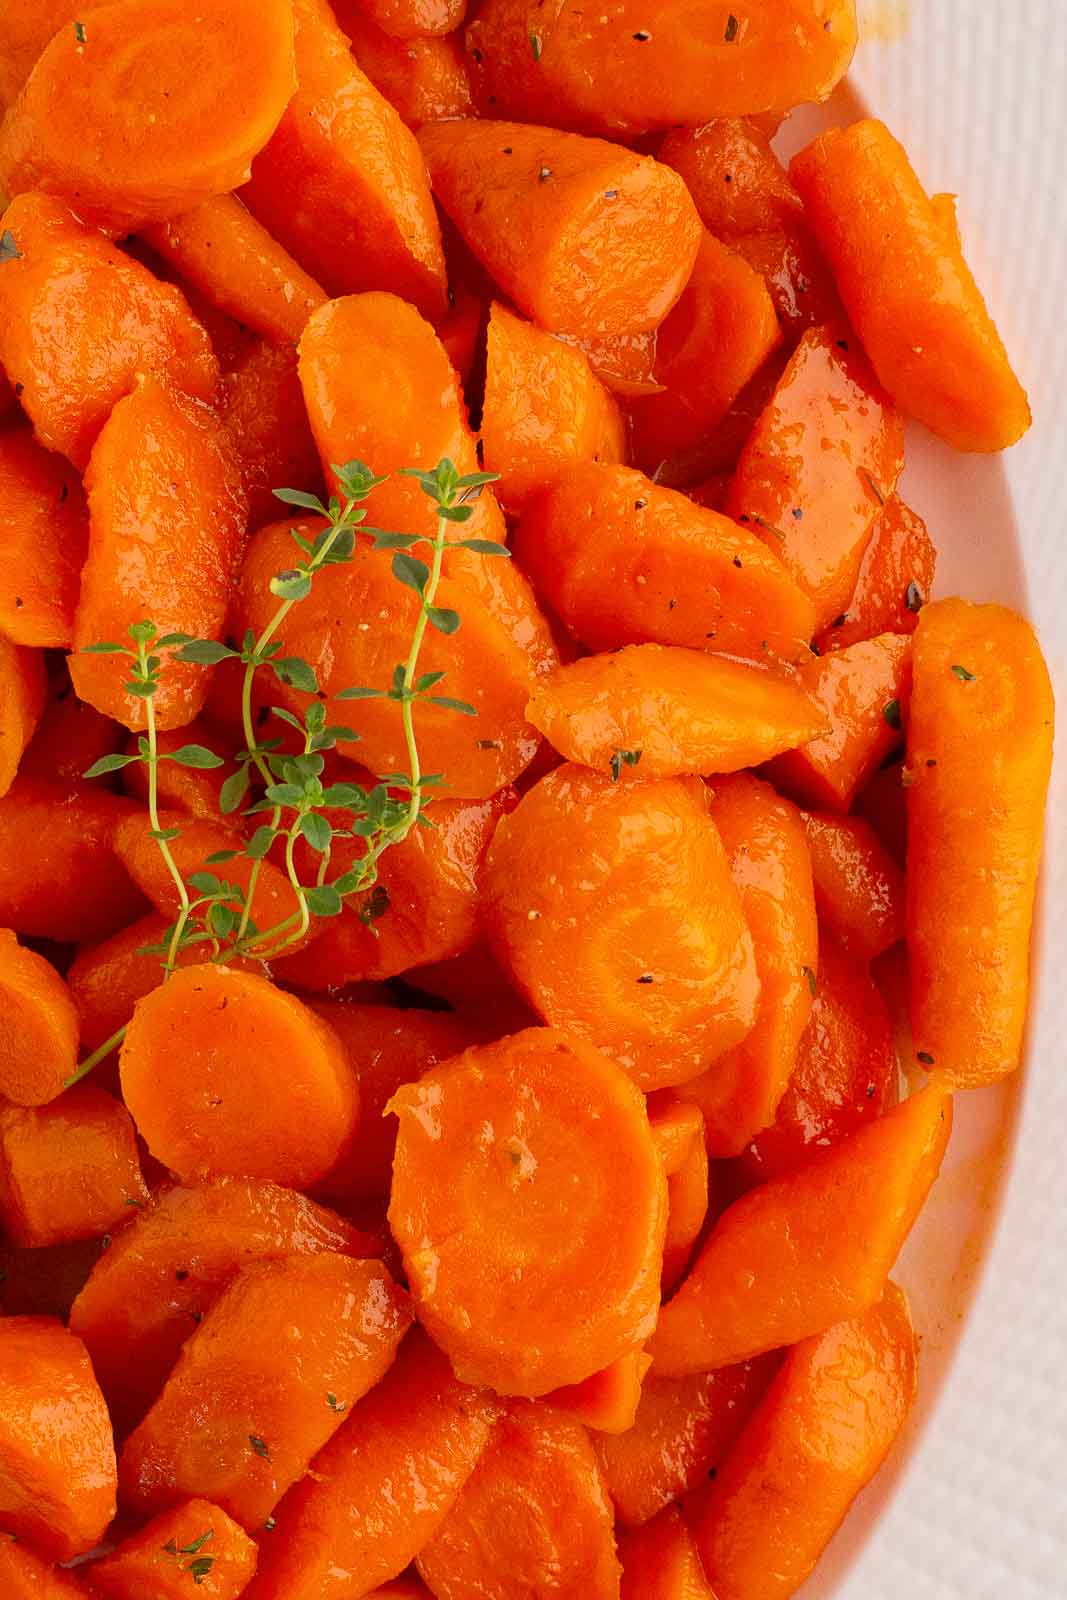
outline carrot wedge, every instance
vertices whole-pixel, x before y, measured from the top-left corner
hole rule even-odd
[[[153,1600],[187,1600],[191,1589],[201,1588],[215,1600],[235,1600],[244,1593],[257,1564],[256,1544],[225,1512],[202,1498],[193,1498],[161,1514],[120,1543],[109,1555],[92,1566],[94,1590],[104,1600],[143,1600],[150,1594]]]
[[[601,1371],[577,1384],[558,1388],[544,1397],[545,1403],[562,1411],[595,1432],[616,1435],[627,1433],[633,1425],[640,1399],[643,1380],[652,1360],[641,1351],[630,1351]]]
[[[706,1579],[694,1539],[677,1507],[668,1507],[654,1520],[639,1529],[626,1531],[619,1540],[619,1554],[623,1569],[621,1600],[716,1600]]]

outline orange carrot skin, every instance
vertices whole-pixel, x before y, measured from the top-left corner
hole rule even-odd
[[[623,461],[627,453],[625,425],[616,402],[595,377],[584,354],[521,319],[496,302],[489,318],[487,365],[482,432],[486,468],[502,475],[496,492],[508,512],[516,513],[567,464],[584,460]]]
[[[0,223],[14,238],[19,254],[0,279],[0,360],[18,391],[41,445],[64,455],[80,470],[85,469],[94,442],[116,402],[133,388],[139,373],[154,373],[198,399],[211,400],[219,376],[209,340],[177,290],[162,283],[102,236],[83,227],[57,198],[29,193],[13,200]]]
[[[5,1167],[0,1182],[0,1207],[7,1232],[18,1244],[34,1248],[99,1236],[124,1225],[149,1196],[142,1176],[132,1120],[123,1105],[93,1083],[84,1081],[41,1109],[5,1106],[0,1111],[0,1149]]]
[[[711,1487],[695,1534],[704,1569],[718,1600],[788,1600],[810,1574],[855,1497],[883,1463],[905,1420],[915,1396],[917,1351],[906,1298],[891,1284],[883,1300],[866,1312],[796,1346]]]
[[[150,1593],[154,1600],[186,1600],[191,1585],[197,1586],[206,1600],[235,1600],[244,1593],[257,1565],[256,1545],[240,1527],[218,1507],[201,1498],[193,1498],[153,1519],[90,1569],[95,1590],[103,1600],[142,1600]],[[211,1566],[205,1573],[190,1564],[210,1555]],[[197,1542],[210,1534],[202,1545]]]
[[[64,1562],[96,1546],[114,1515],[116,1499],[116,1463],[110,1419],[83,1343],[54,1319],[42,1317],[0,1317],[0,1518],[8,1535],[27,1542],[45,1557]]]
[[[123,1502],[145,1516],[179,1503],[194,1492],[204,1494],[251,1533],[258,1531],[288,1488],[298,1480],[359,1399],[384,1376],[412,1319],[406,1297],[379,1262],[360,1262],[325,1252],[248,1264],[228,1287],[187,1342],[158,1400],[124,1445],[119,1465]],[[299,1364],[288,1353],[293,1339],[300,1340]],[[263,1441],[264,1451],[250,1446],[250,1435]],[[202,1426],[190,1430],[187,1420],[195,1414]]]
[[[0,928],[0,1095],[17,1106],[43,1105],[55,1098],[75,1069],[79,1041],[79,1019],[72,994],[57,971],[42,955],[21,945],[9,930]]]
[[[471,90],[465,59],[458,35],[396,38],[380,26],[356,4],[344,8],[334,5],[338,22],[349,39],[358,65],[382,95],[394,106],[407,126],[415,130],[428,122],[471,115]]]
[[[924,609],[915,636],[915,689],[907,752],[908,864],[907,942],[911,971],[911,1018],[918,1061],[943,1067],[955,1084],[970,1087],[995,1081],[1019,1065],[1028,999],[1030,937],[1053,739],[1053,693],[1040,647],[1029,624],[1007,609],[946,599]]]
[[[544,1402],[561,1411],[595,1432],[617,1435],[627,1433],[633,1426],[640,1399],[643,1380],[652,1360],[640,1351],[630,1351],[601,1371],[574,1385],[563,1386],[544,1397]]]
[[[28,427],[13,427],[0,434],[0,624],[5,635],[17,644],[50,647],[70,645],[79,577],[88,546],[88,514],[80,480],[63,459],[42,449]]]
[[[560,1591],[597,1600],[618,1600],[620,1575],[609,1502],[589,1436],[577,1421],[532,1404],[514,1403],[498,1424],[486,1449],[441,1529],[420,1552],[416,1563],[438,1600],[464,1600],[474,1594],[515,1595],[545,1593],[547,1582]]]
[[[746,1182],[763,1183],[795,1170],[820,1149],[837,1143],[881,1115],[892,1098],[898,1068],[887,1006],[864,963],[843,952],[833,939],[823,936],[820,947],[818,985],[811,1016],[798,1047],[794,1072],[771,1125],[756,1135],[737,1166]]]
[[[764,538],[815,603],[817,628],[824,628],[847,607],[879,509],[894,491],[903,466],[903,423],[862,356],[841,328],[828,327],[805,334],[742,454],[727,502],[727,512]]]
[[[731,869],[753,939],[761,988],[760,1006],[755,1025],[747,1037],[700,1076],[681,1086],[679,1094],[703,1111],[707,1149],[716,1158],[739,1154],[754,1134],[771,1122],[794,1068],[799,1043],[810,1016],[819,958],[819,944],[811,860],[800,815],[790,802],[776,795],[769,785],[748,774],[740,774],[713,784],[711,813],[729,856]]]
[[[825,711],[831,732],[775,760],[767,770],[774,781],[804,805],[846,813],[858,792],[900,742],[907,719],[911,688],[911,641],[906,635],[884,634],[810,660],[799,668],[798,679]]]
[[[117,752],[124,741],[126,730],[77,698],[64,663],[59,669],[50,672],[48,694],[43,712],[19,765],[20,777],[89,788],[97,786],[96,780],[84,781],[84,774],[101,756]]]
[[[614,785],[610,777],[566,764],[542,779],[499,826],[488,857],[487,915],[494,944],[520,989],[547,1022],[591,1042],[621,1063],[644,1090],[669,1087],[695,1076],[748,1033],[756,1017],[759,987],[752,942],[720,837],[709,817],[706,791],[697,779],[663,779],[635,785]],[[558,841],[565,834],[570,842],[564,859],[559,858]]]
[[[818,638],[819,649],[824,653],[888,632],[910,634],[916,630],[920,608],[930,598],[936,566],[936,551],[922,519],[894,494],[877,519],[846,611]]]
[[[268,140],[295,88],[292,10],[285,0],[228,0],[227,5],[193,21],[177,0],[117,0],[96,9],[91,39],[86,25],[60,27],[36,65],[0,131],[0,187],[12,195],[39,189],[68,199],[88,222],[122,234],[153,220],[181,214],[212,195],[225,194],[247,179],[251,158]]]
[[[8,792],[15,780],[23,753],[31,739],[44,707],[47,689],[44,656],[40,651],[15,644],[0,635],[0,700],[4,707],[4,718],[0,730],[0,798]]]
[[[679,297],[692,270],[700,240],[700,223],[681,179],[649,157],[639,156],[606,142],[548,128],[473,119],[426,125],[418,137],[437,199],[498,285],[522,311],[546,329],[584,335],[636,334],[659,325]],[[577,251],[588,265],[580,278],[573,271]]]
[[[814,612],[810,599],[789,576],[779,559],[754,533],[627,468],[590,464],[571,467],[529,507],[513,538],[514,555],[539,592],[565,624],[591,650],[611,650],[626,644],[657,642],[762,659],[768,653],[795,661],[811,636]]]
[[[951,1100],[942,1084],[936,1082],[835,1146],[815,1153],[795,1171],[749,1192],[724,1212],[678,1293],[664,1308],[649,1347],[656,1371],[675,1376],[735,1362],[818,1334],[845,1318],[861,1314],[879,1301],[893,1265],[939,1171],[951,1127]],[[835,1225],[842,1191],[849,1194],[850,1222],[847,1239]]]
[[[114,853],[113,844],[119,826],[137,810],[131,802],[100,787],[78,786],[20,777],[0,802],[0,924],[20,934],[66,942],[105,937],[128,924],[145,910],[145,900]]]
[[[883,384],[901,407],[960,450],[993,451],[1013,445],[1029,428],[1031,419],[1028,401],[960,248],[958,232],[924,190],[903,148],[881,121],[865,120],[821,136],[795,158],[790,171],[817,237],[834,272],[846,309]]]
[[[7,1600],[86,1600],[86,1592],[71,1574],[59,1568],[50,1566],[30,1549],[9,1538],[4,1538],[0,1546],[0,1585]]]
[[[681,1378],[646,1376],[633,1428],[623,1436],[598,1436],[594,1443],[619,1522],[627,1528],[642,1527],[676,1499],[708,1479],[709,1472],[724,1461],[738,1433],[761,1398],[780,1361],[773,1355],[733,1367]]]
[[[323,290],[264,229],[234,195],[227,194],[208,199],[195,209],[146,229],[144,235],[149,244],[221,311],[269,339],[296,343],[310,314],[327,300]]]
[[[276,519],[280,504],[273,492],[276,487],[287,487],[320,494],[324,482],[298,376],[295,349],[250,335],[241,335],[222,363],[218,408],[230,436],[248,505],[248,528],[253,531]]]
[[[405,1340],[390,1372],[353,1410],[352,1415],[316,1459],[314,1470],[288,1493],[277,1512],[275,1531],[261,1546],[259,1573],[241,1600],[347,1600],[353,1593],[366,1594],[403,1571],[443,1523],[484,1450],[500,1408],[496,1399],[457,1381],[446,1359],[418,1329]]]
[[[707,1582],[693,1537],[677,1507],[669,1507],[653,1521],[636,1530],[626,1531],[619,1540],[619,1554],[623,1568],[621,1600],[716,1600]]]
[[[842,817],[830,813],[808,812],[803,814],[813,868],[816,903],[822,923],[849,949],[862,959],[870,962],[905,936],[905,876],[869,823],[858,817]]]
[[[633,767],[620,766],[618,781],[635,782],[696,772],[710,774],[753,766],[782,751],[807,742],[828,726],[814,702],[792,681],[747,664],[676,647],[644,643],[614,653],[581,658],[538,680],[528,711],[531,720],[567,760],[612,773],[611,758],[618,750],[641,750],[640,761]]]
[[[430,314],[445,310],[445,272],[439,227],[414,136],[357,64],[326,0],[295,0],[297,89],[270,141],[256,159],[242,198],[271,234],[331,296],[371,289],[388,289]],[[294,208],[291,196],[304,193],[308,203]]]
[[[400,1091],[389,1106],[400,1118],[389,1215],[420,1320],[450,1358],[459,1376],[506,1394],[538,1396],[585,1379],[644,1342],[656,1319],[667,1188],[641,1097],[622,1071],[598,1052],[553,1030],[531,1029],[495,1044],[476,1047]],[[613,1255],[592,1277],[588,1271],[595,1216],[613,1215]],[[565,1210],[560,1210],[560,1176],[583,1148],[587,1153],[581,1193],[568,1184]],[[473,1147],[469,1136],[473,1103],[488,1110],[495,1096],[491,1137]],[[517,1249],[527,1262],[519,1291],[509,1277]]]
[[[628,406],[633,433],[633,459],[644,470],[653,472],[664,459],[697,444],[717,426],[743,389],[781,342],[782,336],[772,299],[762,277],[739,255],[704,230],[691,277],[678,302],[659,329],[653,377],[665,392],[636,398]]]

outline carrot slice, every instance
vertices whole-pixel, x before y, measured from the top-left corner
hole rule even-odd
[[[879,510],[894,491],[903,466],[903,421],[881,389],[861,352],[840,328],[827,327],[805,334],[742,453],[727,502],[727,512],[760,534],[815,603],[817,627],[825,627],[847,607]]]
[[[57,971],[42,955],[19,944],[12,932],[0,928],[0,1095],[19,1106],[43,1105],[58,1095],[76,1066],[79,1037],[79,1018],[71,993]]]
[[[44,656],[40,651],[13,643],[4,636],[0,636],[0,702],[5,710],[0,727],[0,798],[8,792],[15,780],[23,753],[31,739],[44,707],[47,689]]]
[[[379,92],[393,105],[406,125],[415,131],[427,122],[467,116],[472,113],[470,84],[459,35],[421,36],[408,39],[396,38],[363,13],[362,7],[351,3],[347,8],[334,4],[337,21],[348,38],[358,64]]]
[[[467,120],[426,125],[418,135],[437,199],[502,290],[532,319],[548,329],[593,335],[637,333],[658,326],[679,297],[692,270],[700,240],[699,218],[679,177],[653,160],[600,140],[521,123]],[[576,258],[583,262],[583,272],[575,274]]]
[[[100,1236],[123,1225],[149,1197],[142,1175],[132,1121],[124,1106],[93,1083],[81,1083],[40,1109],[8,1105],[0,1109],[0,1208],[8,1235],[21,1245],[35,1248]]]
[[[123,1096],[151,1152],[183,1180],[230,1175],[305,1187],[331,1169],[350,1143],[359,1118],[359,1090],[337,1035],[309,1009],[261,976],[224,967],[202,966],[185,969],[138,1001],[119,1055]]]
[[[915,638],[915,698],[908,740],[908,827],[907,932],[911,974],[911,1014],[918,1061],[946,1068],[953,1083],[970,1087],[996,1081],[1019,1065],[1028,1002],[1030,937],[1052,750],[1054,707],[1047,666],[1030,624],[1007,609],[947,599],[924,609]]]
[[[528,508],[512,540],[516,558],[562,621],[591,649],[606,650],[633,643],[659,642],[761,659],[767,652],[795,661],[813,633],[813,603],[789,575],[779,559],[753,532],[626,467],[587,463],[571,467]]]
[[[677,1508],[670,1506],[651,1522],[623,1534],[619,1541],[619,1555],[623,1568],[621,1600],[716,1600],[706,1579],[694,1539]]]
[[[218,1507],[196,1497],[152,1520],[91,1567],[93,1585],[103,1600],[144,1600],[150,1593],[154,1600],[187,1600],[192,1587],[198,1587],[213,1600],[235,1600],[244,1593],[257,1565],[256,1546],[246,1533]]]
[[[85,773],[100,757],[119,751],[127,731],[79,699],[74,692],[65,663],[53,663],[50,667],[47,697],[41,717],[19,764],[19,776],[75,787],[83,783]],[[93,781],[87,787],[100,787]]]
[[[771,778],[803,804],[845,813],[861,788],[900,743],[908,711],[911,688],[911,641],[907,636],[889,633],[837,650],[824,657],[813,657],[799,668],[798,680],[822,707],[829,721],[831,731],[800,748],[775,759],[768,769]]]
[[[915,1396],[917,1349],[906,1298],[891,1284],[882,1301],[864,1313],[798,1345],[790,1354],[709,1492],[696,1532],[705,1572],[719,1600],[788,1600],[809,1576],[856,1495],[880,1468],[902,1427]]]
[[[0,1587],[7,1600],[86,1600],[86,1592],[73,1576],[62,1569],[50,1566],[31,1550],[10,1538],[4,1538],[0,1543]]]
[[[269,143],[252,164],[251,178],[241,195],[253,213],[329,295],[388,288],[430,314],[445,310],[445,269],[438,224],[425,171],[413,134],[358,66],[326,0],[295,0],[297,89]]]
[[[882,844],[872,826],[860,817],[841,817],[830,813],[810,812],[802,814],[811,857],[816,903],[821,921],[845,947],[869,962],[905,936],[905,877],[898,864]]]
[[[819,736],[829,726],[813,699],[794,681],[748,664],[677,647],[649,643],[627,647],[617,653],[589,656],[561,667],[537,682],[527,711],[531,721],[566,759],[607,773],[619,751],[640,752],[640,762],[630,767],[616,760],[619,781],[635,781],[693,773],[714,774],[750,767]]]
[[[563,466],[583,460],[623,461],[626,455],[625,425],[616,402],[595,377],[584,354],[514,315],[497,302],[490,311],[482,434],[487,469],[501,473],[498,495],[508,511],[518,512],[534,492],[551,482]]]
[[[932,591],[937,554],[922,519],[894,494],[877,519],[846,611],[836,619],[817,641],[822,654],[886,632],[912,634],[918,624],[918,614]]]
[[[583,1380],[642,1343],[655,1322],[666,1203],[665,1182],[640,1095],[618,1067],[590,1047],[551,1030],[531,1029],[493,1045],[477,1047],[398,1091],[389,1106],[400,1118],[389,1215],[420,1319],[466,1380],[489,1384],[501,1393],[537,1395]],[[612,1216],[613,1240],[610,1261],[605,1261],[594,1218]],[[470,1141],[471,1118],[486,1116],[489,1133],[485,1140]],[[517,1286],[512,1269],[517,1258],[525,1262],[521,1284]],[[567,1174],[584,1173],[580,1195]]]
[[[44,450],[27,427],[14,427],[0,435],[0,624],[5,635],[19,645],[64,646],[71,642],[79,576],[88,546],[88,515],[80,480],[63,459]]]
[[[230,436],[248,503],[248,526],[252,531],[276,519],[280,505],[273,490],[283,487],[322,494],[322,474],[298,375],[296,350],[287,344],[279,345],[251,335],[242,335],[224,358],[217,406]]]
[[[278,1509],[276,1527],[262,1545],[258,1575],[241,1600],[347,1600],[399,1574],[426,1545],[448,1515],[486,1445],[500,1406],[492,1397],[457,1381],[445,1356],[417,1329],[405,1340],[390,1372],[354,1409],[351,1417],[315,1460],[314,1471],[291,1490]]]
[[[797,1169],[821,1148],[834,1145],[883,1113],[896,1083],[897,1061],[887,1007],[866,966],[841,950],[832,938],[823,937],[820,945],[818,986],[809,1021],[797,1047],[795,1068],[772,1124],[758,1133],[741,1158],[738,1169],[747,1181],[760,1184]]]
[[[126,233],[151,220],[180,214],[210,196],[228,192],[247,178],[251,159],[268,141],[295,87],[292,10],[288,0],[227,0],[205,5],[194,18],[180,0],[116,0],[93,9],[92,24],[69,22],[47,46],[0,130],[0,186],[13,196],[34,188],[69,198],[88,221]]]
[[[1014,444],[1030,427],[1030,406],[962,252],[953,214],[947,226],[944,211],[926,194],[903,148],[881,121],[865,120],[821,136],[795,158],[790,171],[822,248],[830,262],[849,315],[881,380],[898,404],[960,450],[995,451]]]
[[[733,1367],[681,1378],[666,1378],[651,1374],[645,1379],[633,1429],[620,1436],[598,1436],[594,1443],[620,1523],[629,1528],[646,1524],[673,1501],[705,1481],[726,1458],[737,1435],[762,1396],[780,1361],[774,1354]]]
[[[834,1323],[867,1310],[879,1300],[893,1265],[939,1171],[951,1127],[951,1099],[941,1084],[933,1084],[830,1149],[817,1151],[796,1171],[745,1194],[721,1216],[684,1284],[664,1309],[649,1347],[656,1371],[675,1376],[736,1362],[823,1332]],[[839,1226],[842,1193],[848,1195],[849,1227],[845,1232]]]
[[[699,1107],[684,1101],[672,1090],[662,1090],[649,1095],[646,1102],[650,1124],[668,1180],[683,1167],[695,1142],[704,1142],[704,1121]]]
[[[545,1593],[548,1582],[562,1594],[582,1595],[583,1600],[615,1600],[619,1593],[619,1564],[616,1555],[610,1506],[589,1437],[578,1422],[534,1405],[516,1403],[499,1422],[486,1449],[440,1530],[419,1554],[416,1565],[438,1600],[467,1600],[472,1594],[509,1595]]]
[[[71,1327],[85,1342],[119,1430],[128,1429],[143,1416],[160,1391],[184,1343],[240,1267],[253,1260],[334,1251],[359,1258],[381,1255],[381,1245],[336,1215],[293,1192],[268,1183],[223,1179],[192,1188],[166,1188],[117,1235],[71,1307]]]
[[[540,781],[499,825],[487,862],[487,911],[492,939],[518,985],[547,1022],[593,1043],[620,1062],[643,1089],[666,1088],[695,1076],[748,1033],[756,1017],[759,989],[752,943],[720,837],[709,816],[707,794],[699,779],[662,779],[634,785],[613,784],[610,777],[565,764]]]
[[[360,1262],[330,1252],[248,1264],[224,1292],[185,1346],[159,1398],[122,1448],[119,1479],[125,1503],[144,1516],[177,1504],[194,1492],[204,1494],[250,1532],[258,1532],[286,1490],[305,1474],[314,1455],[329,1441],[355,1403],[384,1376],[411,1321],[406,1297],[379,1262]],[[299,1362],[292,1360],[293,1342],[299,1343]],[[196,1416],[199,1426],[190,1430],[189,1417]]]
[[[626,1433],[633,1426],[640,1399],[643,1379],[651,1364],[651,1358],[636,1349],[621,1356],[608,1366],[579,1383],[554,1390],[544,1397],[545,1403],[575,1419],[586,1427],[597,1432],[615,1435]]]
[[[111,1423],[84,1344],[56,1320],[40,1317],[0,1317],[0,1519],[8,1536],[25,1540],[47,1557],[62,1562],[95,1547],[115,1513],[116,1469]]]
[[[753,1029],[744,1040],[701,1075],[681,1087],[679,1093],[702,1109],[708,1150],[715,1158],[738,1154],[757,1131],[771,1122],[794,1068],[798,1044],[810,1016],[818,959],[818,933],[809,853],[799,813],[766,784],[748,774],[741,774],[715,783],[710,812],[727,851],[743,909],[753,939],[760,982],[760,1008]]]
[[[0,803],[0,925],[23,935],[67,942],[104,937],[128,924],[145,910],[145,901],[113,851],[113,842],[119,826],[137,810],[130,801],[98,786],[74,788],[65,784],[19,777]]]
[[[697,1241],[707,1221],[709,1205],[709,1163],[705,1140],[699,1139],[694,1141],[681,1166],[667,1177],[668,1201],[668,1217],[665,1238],[661,1286],[664,1297],[668,1297],[686,1275]]]

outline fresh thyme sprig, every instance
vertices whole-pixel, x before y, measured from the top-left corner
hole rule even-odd
[[[474,501],[496,474],[478,472],[461,475],[446,457],[431,471],[405,468],[436,507],[434,534],[389,532],[366,527],[364,501],[384,480],[359,460],[333,467],[340,492],[326,503],[299,490],[277,490],[277,499],[326,519],[325,526],[314,538],[292,531],[302,559],[270,580],[279,607],[258,637],[249,629],[239,648],[178,633],[160,634],[148,620],[129,628],[130,644],[107,642],[87,647],[88,652],[121,654],[131,661],[127,691],[145,700],[146,728],[135,753],[105,756],[85,776],[101,776],[137,762],[146,766],[150,835],[157,843],[177,891],[178,913],[159,945],[144,948],[161,959],[165,982],[185,949],[199,942],[212,944],[211,962],[240,957],[271,961],[304,941],[314,917],[336,917],[348,908],[370,925],[388,908],[388,897],[378,880],[380,859],[418,826],[433,826],[425,811],[443,775],[424,773],[416,733],[416,709],[421,703],[467,716],[477,714],[470,704],[435,692],[445,672],[419,673],[420,657],[428,627],[450,636],[461,626],[459,614],[436,604],[446,550],[451,544],[487,556],[508,556],[506,546],[475,538],[449,538],[451,526],[469,521]],[[271,714],[298,734],[302,747],[296,754],[283,753],[281,737],[262,738],[255,725],[256,676],[268,672],[285,687],[316,696],[320,688],[310,663],[284,652],[282,631],[289,612],[310,594],[316,577],[326,566],[350,562],[357,554],[357,532],[362,545],[360,558],[388,551],[394,578],[417,595],[419,606],[406,659],[395,667],[389,686],[352,686],[332,696],[340,702],[384,698],[398,703],[408,770],[380,775],[371,788],[355,782],[323,783],[325,753],[359,738],[351,727],[328,724],[325,706],[315,698],[300,716],[285,707],[271,706]],[[168,753],[159,751],[154,700],[169,659],[208,667],[233,660],[243,665],[242,720],[245,745],[220,790],[220,812],[262,818],[242,848],[220,851],[206,860],[205,868],[220,867],[242,855],[251,861],[246,888],[206,869],[183,877],[170,846],[182,830],[161,828],[158,800],[158,767],[165,760],[206,770],[224,765],[219,755],[194,743]],[[297,909],[272,927],[260,930],[252,916],[263,861],[280,848]],[[362,853],[356,863],[330,878],[333,842],[344,838],[361,840]],[[124,1026],[81,1063],[71,1083],[83,1077],[121,1042]],[[301,840],[319,857],[312,883],[302,881],[296,854]],[[426,545],[426,560],[411,551]]]

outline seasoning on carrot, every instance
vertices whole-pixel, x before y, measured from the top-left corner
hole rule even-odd
[[[93,1583],[103,1600],[143,1600],[148,1593],[158,1600],[187,1600],[199,1590],[207,1600],[235,1600],[244,1593],[257,1565],[256,1543],[220,1508],[201,1498],[192,1498],[148,1522],[92,1567]]]
[[[914,633],[921,609],[932,593],[937,554],[923,520],[896,495],[890,498],[875,523],[848,606],[816,640],[822,654],[889,632],[904,634]]]
[[[379,92],[393,105],[406,125],[414,130],[429,122],[471,115],[471,89],[459,34],[427,35],[402,40],[383,30],[355,3],[346,9],[333,5],[340,26],[350,40],[357,63]]]

